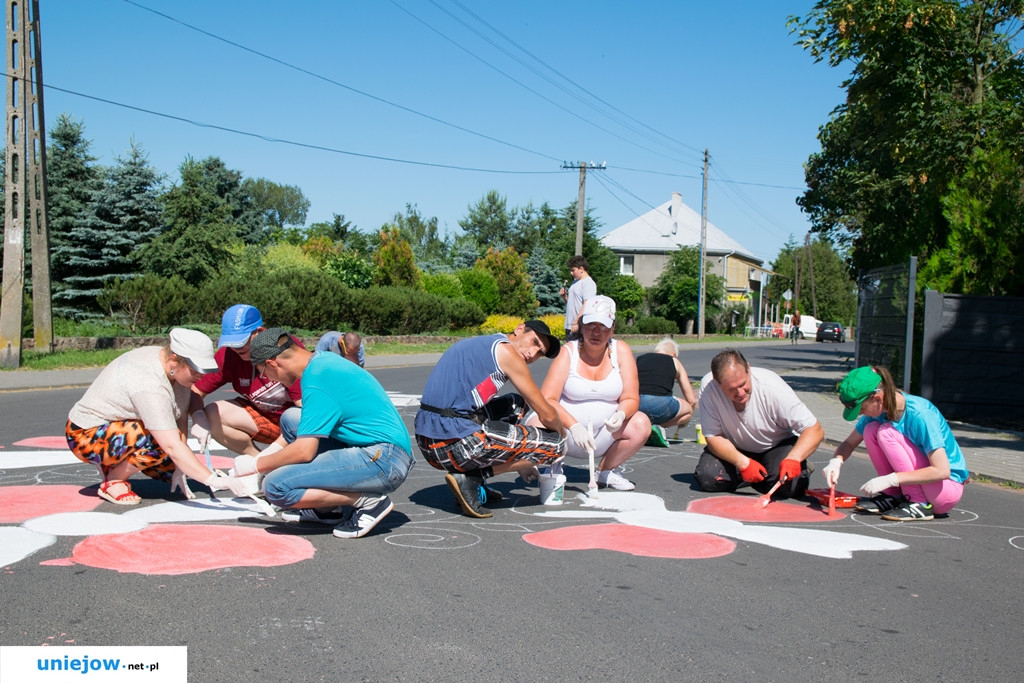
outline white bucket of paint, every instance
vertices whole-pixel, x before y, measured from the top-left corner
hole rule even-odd
[[[538,479],[540,492],[540,500],[543,505],[561,505],[563,501],[564,489],[567,478],[564,474],[553,474],[547,469],[541,471]]]
[[[228,471],[228,475],[236,478],[246,486],[246,489],[249,494],[256,494],[260,492],[259,474],[255,473],[250,475],[242,476],[237,476],[233,467]]]

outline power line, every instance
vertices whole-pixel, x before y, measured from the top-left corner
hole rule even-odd
[[[429,120],[490,141],[554,161],[560,161],[559,158],[487,135],[416,110],[350,86],[302,67],[290,63],[187,23],[165,13],[152,9],[132,0],[122,0],[125,2],[211,38],[312,77],[381,103]]]
[[[262,140],[266,142],[277,143],[302,148],[356,157],[403,164],[463,171],[502,174],[536,175],[557,173],[560,171],[522,171],[480,168],[396,158],[355,152],[336,148],[284,139],[199,121],[123,103],[63,88],[50,84],[44,84],[45,88],[126,109],[161,117],[199,127],[212,129]]]

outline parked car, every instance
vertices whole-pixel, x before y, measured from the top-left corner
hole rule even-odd
[[[845,332],[839,322],[822,322],[818,328],[816,334],[816,341],[821,342],[828,340],[836,342],[845,342]]]

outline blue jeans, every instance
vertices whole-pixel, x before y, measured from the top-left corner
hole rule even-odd
[[[673,419],[678,413],[680,406],[679,401],[673,396],[663,396],[647,395],[641,394],[639,401],[639,410],[644,413],[649,417],[652,424],[657,425],[661,425]]]
[[[310,462],[287,465],[271,472],[264,479],[263,487],[267,500],[281,507],[290,508],[296,506],[309,488],[340,492],[367,493],[390,493],[401,485],[414,465],[414,458],[401,447],[388,442],[358,447],[347,446],[333,439],[320,438],[316,457]],[[295,440],[300,413],[298,409],[289,409],[281,416],[281,431],[289,443]]]

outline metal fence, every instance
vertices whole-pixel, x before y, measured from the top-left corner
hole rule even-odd
[[[857,316],[855,366],[867,365],[884,366],[890,371],[897,385],[902,385],[903,391],[909,391],[913,356],[914,300],[916,285],[916,257],[911,257],[907,264],[880,268],[865,272],[858,279],[858,312]]]

